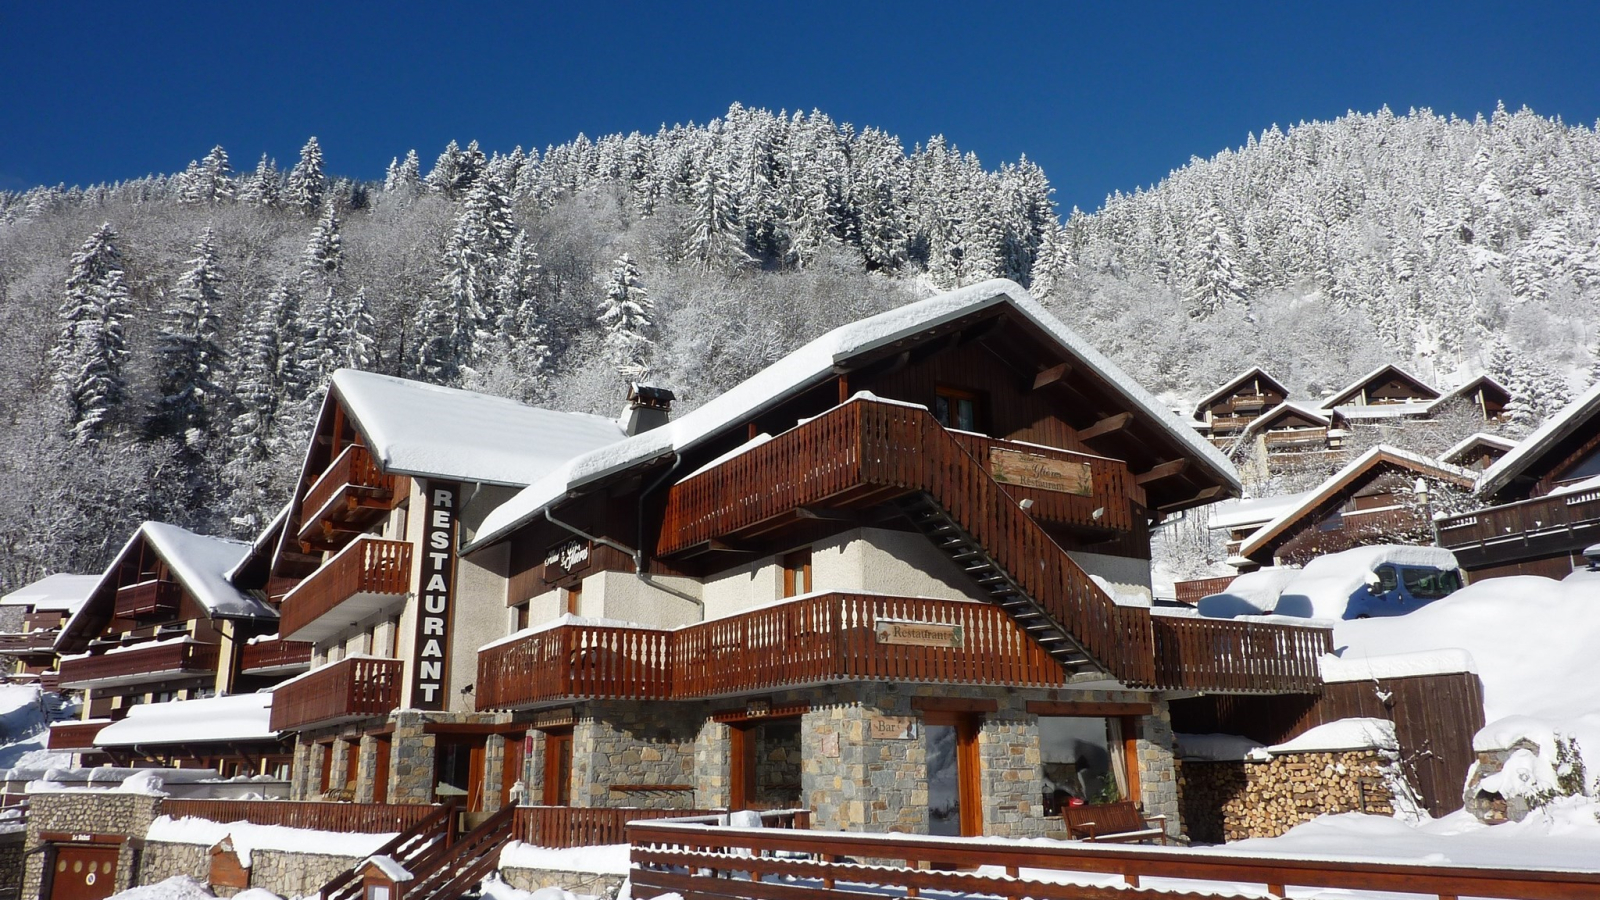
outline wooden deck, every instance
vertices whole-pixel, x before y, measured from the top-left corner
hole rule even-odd
[[[1237,575],[1224,576],[1175,582],[1176,601],[1191,606],[1197,604],[1200,599],[1206,596],[1222,592],[1229,587]]]
[[[399,707],[403,664],[401,660],[358,657],[345,659],[319,668],[274,689],[270,727],[275,731],[284,731],[363,718],[383,716]]]
[[[1314,693],[1322,689],[1318,658],[1333,651],[1331,628],[1261,623],[1167,615],[1152,615],[1158,687],[1169,690],[1200,690],[1221,693]]]
[[[1441,519],[1437,523],[1438,545],[1452,550],[1463,567],[1470,570],[1494,566],[1517,560],[1581,549],[1591,544],[1600,543],[1600,489],[1548,496],[1503,505]]]
[[[154,579],[117,588],[114,604],[114,614],[116,618],[133,620],[155,618],[169,618],[176,615],[182,598],[182,587],[174,581],[163,579]]]
[[[314,548],[336,549],[393,507],[401,485],[400,477],[385,473],[365,446],[353,444],[344,449],[306,491],[302,504],[303,514],[297,536],[302,543]]]
[[[169,643],[152,643],[144,646],[136,645],[99,655],[62,660],[60,666],[60,687],[73,689],[112,684],[152,683],[188,677],[211,675],[217,671],[219,645],[186,641]]]
[[[279,634],[285,639],[312,640],[327,636],[349,622],[369,615],[379,606],[400,600],[410,591],[412,575],[412,546],[410,542],[364,538],[350,544],[301,582],[285,596],[280,612]],[[340,610],[335,622],[325,621],[335,610],[354,599],[375,607],[355,614]]]

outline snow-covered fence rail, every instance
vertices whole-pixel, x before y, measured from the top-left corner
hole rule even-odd
[[[633,898],[647,900],[671,893],[708,900],[790,900],[882,897],[885,893],[913,898],[928,890],[951,896],[980,895],[1018,900],[1110,900],[1129,896],[1123,886],[1105,883],[1104,876],[1119,876],[1128,887],[1141,887],[1154,896],[1177,898],[1256,896],[1260,885],[1281,898],[1289,887],[1391,892],[1453,900],[1458,897],[1557,900],[1600,896],[1600,872],[1359,861],[1247,855],[1218,850],[1040,843],[978,838],[942,838],[833,832],[718,827],[704,824],[634,822],[626,828],[631,849]],[[1067,882],[1024,870],[1080,873],[1088,878]],[[883,865],[841,861],[876,860]]]
[[[727,810],[650,809],[631,807],[597,807],[593,808],[542,806],[518,807],[515,819],[514,837],[524,843],[553,848],[596,846],[623,843],[626,839],[626,826],[631,821],[670,819],[680,820],[686,817],[726,817]],[[789,810],[762,814],[764,824],[768,827],[808,829],[810,820],[808,810]]]
[[[407,831],[439,810],[437,805],[309,802],[295,801],[176,799],[163,800],[160,813],[174,817],[190,817],[225,823],[242,821],[258,825],[273,825],[327,831],[376,834]]]

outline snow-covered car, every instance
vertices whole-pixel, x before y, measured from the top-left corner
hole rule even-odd
[[[1397,545],[1372,545],[1318,557],[1299,570],[1275,567],[1239,576],[1227,590],[1201,599],[1197,607],[1202,616],[1228,618],[1240,615],[1270,614],[1331,620],[1403,615],[1460,590],[1463,582],[1456,559],[1448,549]]]
[[[1354,619],[1405,614],[1460,590],[1463,585],[1460,571],[1454,568],[1444,569],[1431,565],[1406,565],[1386,563],[1376,567],[1364,585],[1350,596],[1343,618]]]

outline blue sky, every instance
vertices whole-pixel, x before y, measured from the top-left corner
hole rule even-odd
[[[391,157],[415,147],[427,165],[450,139],[478,139],[486,150],[528,146],[715,117],[735,101],[768,108],[821,109],[838,120],[884,128],[910,145],[938,132],[992,166],[1025,154],[1045,167],[1062,208],[1097,208],[1108,192],[1152,183],[1193,156],[1208,156],[1264,128],[1388,105],[1398,113],[1414,106],[1470,116],[1503,102],[1592,127],[1600,112],[1600,8],[1591,4],[1231,3],[998,4],[837,2],[696,4],[583,2],[448,5],[414,3],[134,4],[6,2],[0,8],[0,188],[97,182],[178,169],[220,142],[241,170],[265,152],[289,164],[308,134],[321,139],[331,172],[378,178]]]

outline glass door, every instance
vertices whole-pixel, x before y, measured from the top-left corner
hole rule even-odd
[[[923,718],[927,773],[929,834],[939,836],[977,836],[982,834],[981,796],[977,747],[978,718],[973,714],[929,712]]]

